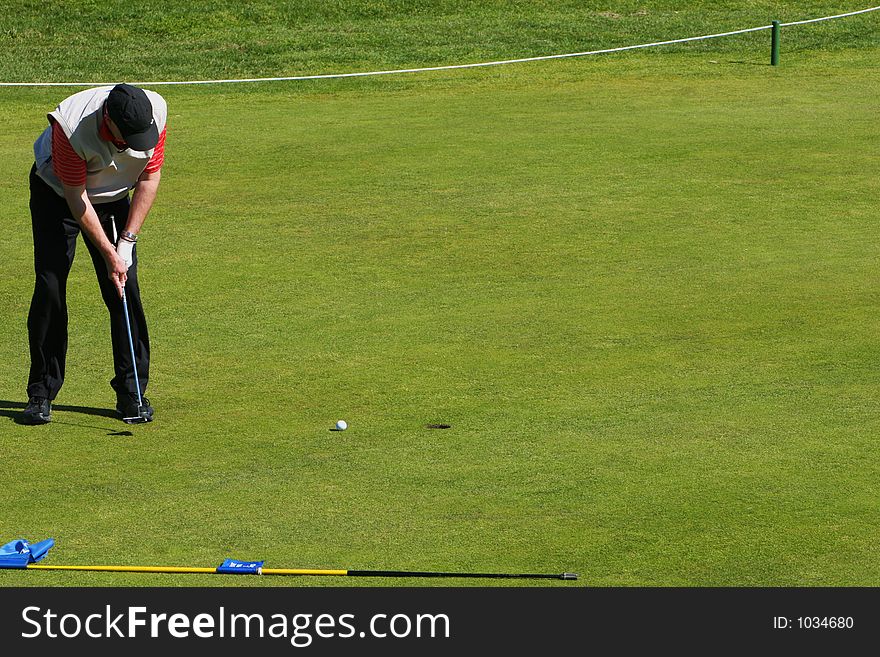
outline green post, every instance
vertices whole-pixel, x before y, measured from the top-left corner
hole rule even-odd
[[[771,65],[777,66],[779,62],[780,36],[780,21],[776,20],[772,20],[771,54]]]

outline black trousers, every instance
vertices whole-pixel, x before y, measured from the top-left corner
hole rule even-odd
[[[31,362],[27,390],[28,396],[39,396],[54,400],[64,382],[66,354],[68,343],[68,318],[66,298],[67,279],[73,262],[80,226],[72,216],[65,198],[60,196],[39,177],[34,166],[30,173],[30,208],[33,228],[35,285],[27,322]],[[136,392],[123,304],[113,282],[108,276],[106,262],[97,248],[84,233],[84,241],[91,256],[104,302],[109,312],[114,371],[110,386],[119,394]],[[150,348],[145,316],[140,296],[137,272],[137,251],[135,247],[133,254],[133,265],[129,268],[126,290],[139,383],[143,394],[148,384]],[[112,216],[118,233],[125,229],[129,210],[129,200],[127,196],[121,200],[94,206],[106,235],[113,242]]]

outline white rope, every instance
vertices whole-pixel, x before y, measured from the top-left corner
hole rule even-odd
[[[857,15],[880,10],[880,7],[873,7],[867,9],[831,16],[786,23],[782,23],[781,26],[783,27],[807,24]]]
[[[149,87],[154,86],[222,84],[237,83],[270,82],[348,78],[463,69],[494,66],[604,54],[711,39],[771,29],[772,24],[756,27],[714,34],[598,50],[475,63],[454,65],[363,72],[296,76],[230,79],[170,81],[132,82],[137,86]],[[75,87],[112,86],[116,82],[0,82],[0,87],[38,87],[71,86]],[[780,24],[785,27],[841,18],[880,10],[880,6],[838,15]]]
[[[467,64],[364,72],[281,77],[207,80],[138,82],[130,83],[139,86],[176,85],[197,85],[231,83],[290,81],[372,76],[460,69],[495,66],[510,64],[601,54],[699,40],[769,29],[771,25],[752,28],[719,34],[709,35],[607,49],[574,53],[541,56]],[[0,86],[110,86],[116,83],[0,83]]]

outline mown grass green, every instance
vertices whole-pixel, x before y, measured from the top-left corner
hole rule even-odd
[[[8,494],[0,518],[7,539],[56,537],[51,563],[216,565],[226,556],[266,560],[270,567],[579,572],[585,585],[876,585],[880,580],[876,559],[877,391],[876,131],[877,53],[868,38],[863,47],[785,57],[781,68],[747,64],[738,53],[649,53],[392,79],[163,90],[171,109],[168,157],[161,194],[138,247],[155,351],[150,391],[158,421],[132,429],[111,419],[63,407],[110,408],[107,324],[88,260],[80,253],[70,282],[71,330],[69,373],[52,425],[17,426],[27,368],[25,321],[31,282],[26,182],[30,144],[62,92],[42,89],[3,90],[0,180],[4,238],[0,243],[0,482]],[[1,572],[3,585],[351,585],[349,580]],[[358,585],[426,584],[418,581],[357,581]],[[340,417],[351,425],[345,433],[329,431]],[[438,421],[453,425],[443,432],[424,428]]]

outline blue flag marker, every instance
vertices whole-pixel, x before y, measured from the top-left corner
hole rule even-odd
[[[262,568],[265,561],[260,561],[244,562],[239,560],[227,559],[215,570],[219,574],[253,574],[258,575],[262,574]]]
[[[49,538],[32,545],[26,539],[17,539],[6,544],[0,547],[0,568],[18,569],[22,569],[26,568],[28,564],[35,563],[45,558],[50,548],[54,546],[54,539]]]

